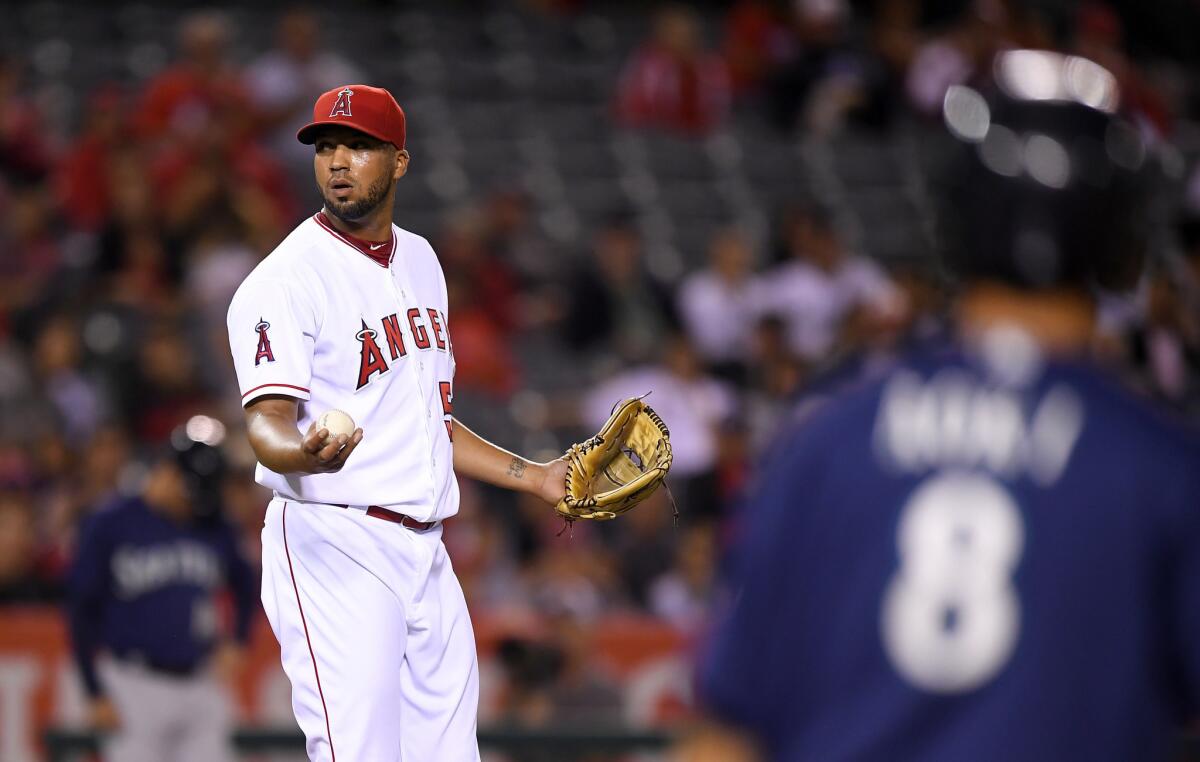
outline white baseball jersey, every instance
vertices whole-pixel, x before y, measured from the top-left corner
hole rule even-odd
[[[447,323],[447,295],[444,273],[427,240],[393,225],[391,243],[369,245],[338,232],[320,213],[300,224],[244,281],[232,299],[227,318],[231,348],[244,406],[264,395],[286,395],[300,399],[298,428],[302,433],[326,410],[343,409],[365,432],[362,440],[339,473],[329,474],[278,474],[259,464],[255,480],[285,498],[317,503],[384,506],[422,521],[445,519],[458,511],[458,486],[452,471],[451,412],[454,359]]]

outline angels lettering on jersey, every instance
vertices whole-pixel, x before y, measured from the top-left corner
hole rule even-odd
[[[416,349],[443,351],[453,355],[444,315],[433,308],[409,308],[405,315]],[[360,360],[357,379],[356,390],[364,388],[377,374],[382,375],[390,369],[389,362],[378,343],[379,333],[363,319],[360,330],[354,335],[360,346]],[[393,364],[408,353],[398,313],[393,313],[380,318],[387,349],[387,356]]]

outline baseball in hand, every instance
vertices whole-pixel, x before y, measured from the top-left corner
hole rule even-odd
[[[329,433],[329,439],[335,438],[339,435],[351,436],[356,428],[354,421],[346,412],[334,409],[326,412],[317,419],[316,426],[318,430],[327,429]]]

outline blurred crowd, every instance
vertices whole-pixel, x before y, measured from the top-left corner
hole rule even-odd
[[[615,399],[645,392],[674,434],[675,462],[667,491],[613,525],[562,527],[540,503],[465,483],[461,513],[446,525],[446,540],[472,609],[512,620],[514,636],[500,655],[511,676],[507,713],[532,723],[554,712],[618,710],[619,696],[587,660],[587,624],[612,611],[650,614],[691,634],[705,619],[723,538],[736,529],[737,506],[780,419],[802,394],[824,394],[887,361],[903,344],[937,335],[948,292],[932,252],[917,252],[899,268],[853,250],[828,199],[805,197],[774,211],[767,239],[730,225],[710,238],[704,266],[665,282],[648,267],[637,219],[623,208],[591,221],[580,251],[564,251],[542,233],[529,196],[515,186],[448,210],[432,241],[447,274],[457,366],[456,408],[506,413],[464,423],[529,456],[549,457],[605,420]],[[140,484],[146,455],[181,421],[201,412],[225,421],[236,471],[226,485],[226,516],[242,529],[246,554],[254,559],[267,495],[255,484],[225,334],[225,308],[241,279],[317,204],[308,150],[293,139],[317,94],[335,85],[373,79],[368,63],[322,46],[315,15],[298,9],[280,14],[275,46],[244,62],[230,54],[235,30],[215,11],[182,16],[172,61],[151,78],[78,92],[78,124],[43,117],[20,50],[0,51],[0,604],[60,600],[80,518]],[[1143,128],[1175,156],[1177,181],[1162,246],[1128,293],[1101,294],[1105,333],[1096,342],[1097,355],[1180,416],[1200,412],[1200,178],[1172,142],[1196,133],[1198,82],[1181,67],[1129,56],[1120,15],[1096,2],[1052,18],[1016,1],[977,0],[951,12],[949,3],[742,0],[703,15],[680,5],[646,17],[646,35],[612,85],[611,117],[623,127],[697,139],[741,114],[798,137],[855,129],[887,131],[899,122],[936,127],[947,86],[974,81],[994,50],[1015,46],[1053,47],[1090,56],[1116,73]],[[572,368],[573,383],[554,387],[539,375],[548,366]],[[486,421],[520,421],[528,431],[489,430]],[[548,4],[537,13],[582,12],[573,4]]]

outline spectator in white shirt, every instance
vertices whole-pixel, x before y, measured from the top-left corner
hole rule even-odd
[[[784,238],[787,259],[766,274],[761,313],[781,315],[786,324],[789,345],[793,352],[810,364],[822,364],[836,348],[846,320],[852,316],[876,316],[884,320],[903,309],[903,297],[882,268],[870,259],[847,252],[827,215],[814,207],[805,207],[793,211],[785,221]]]
[[[296,141],[296,131],[310,120],[313,100],[323,92],[341,84],[363,82],[365,77],[355,65],[337,53],[321,49],[318,20],[309,10],[294,7],[280,18],[276,33],[276,46],[255,60],[247,71],[248,85],[258,107],[264,113],[269,132],[269,143],[279,157],[287,163],[290,169],[303,168],[310,176],[312,148]]]
[[[662,344],[662,364],[636,367],[613,376],[586,393],[582,401],[581,414],[588,428],[598,428],[609,417],[615,401],[652,392],[645,400],[662,418],[670,430],[674,457],[669,483],[682,510],[695,514],[712,514],[720,511],[715,469],[717,465],[719,426],[736,412],[737,399],[730,386],[706,374],[696,352],[684,336],[672,333]]]
[[[735,228],[727,228],[714,236],[709,249],[709,263],[706,268],[692,273],[682,282],[678,296],[678,306],[685,331],[701,357],[719,375],[737,379],[749,356],[753,327],[757,314],[762,285],[753,275],[754,255],[744,235]]]

